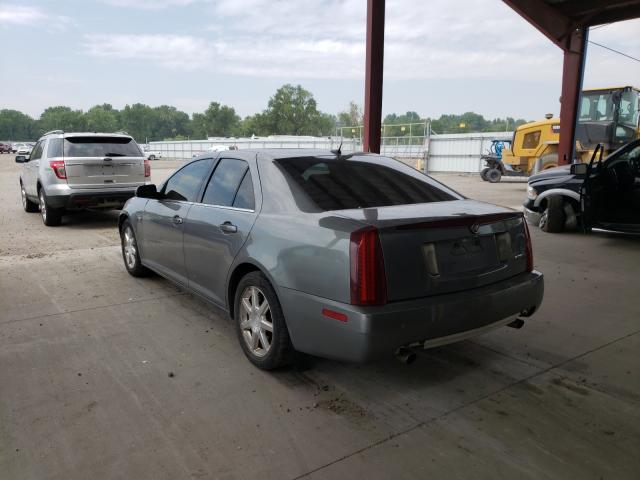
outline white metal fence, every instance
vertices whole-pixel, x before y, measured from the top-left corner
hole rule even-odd
[[[399,159],[421,170],[426,166],[429,172],[462,172],[477,173],[482,168],[480,156],[488,150],[492,139],[508,140],[512,138],[512,132],[489,132],[485,133],[432,135],[429,137],[382,137],[381,154]],[[240,149],[295,148],[330,150],[335,149],[340,145],[341,139],[337,137],[318,138],[302,137],[295,139],[289,137],[282,139],[268,138],[236,138],[208,140],[172,141],[150,142],[150,149],[161,153],[163,158],[186,160],[205,152],[210,148],[216,146],[234,146]],[[362,144],[358,138],[342,139],[342,152],[348,153],[362,150]]]

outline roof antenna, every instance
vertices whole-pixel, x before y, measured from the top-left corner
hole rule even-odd
[[[341,150],[343,142],[343,138],[341,136],[341,141],[339,147],[336,149],[331,150],[331,152],[339,157],[341,156]]]

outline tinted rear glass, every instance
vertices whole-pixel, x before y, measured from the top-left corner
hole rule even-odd
[[[274,161],[285,173],[288,182],[293,182],[308,196],[310,201],[321,211],[378,207],[454,200],[459,199],[438,187],[436,183],[407,166],[398,163],[398,169],[376,163],[342,159],[302,158],[289,158]]]
[[[67,137],[64,142],[64,157],[119,157],[123,156],[130,157],[142,157],[143,155],[137,144],[133,139],[125,137]]]

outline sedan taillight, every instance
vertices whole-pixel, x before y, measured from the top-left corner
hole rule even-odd
[[[65,179],[67,178],[66,174],[66,170],[65,166],[64,161],[60,160],[53,160],[49,162],[50,166],[53,170],[57,178],[61,179]]]
[[[147,159],[145,159],[144,162],[144,176],[146,177],[150,177],[151,175],[151,170],[150,161]]]
[[[367,228],[350,233],[350,274],[351,304],[364,306],[373,305],[382,305],[387,302],[386,287],[386,278],[381,245],[378,230],[374,228]]]

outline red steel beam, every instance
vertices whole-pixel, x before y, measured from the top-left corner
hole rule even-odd
[[[567,39],[564,48],[564,53],[561,100],[560,117],[560,129],[558,157],[559,165],[572,163],[575,153],[575,135],[577,123],[579,102],[582,86],[588,38],[588,27],[572,31]]]
[[[384,38],[385,14],[385,0],[367,0],[366,63],[365,86],[364,129],[364,143],[363,147],[365,152],[380,153],[382,108],[383,78]]]

